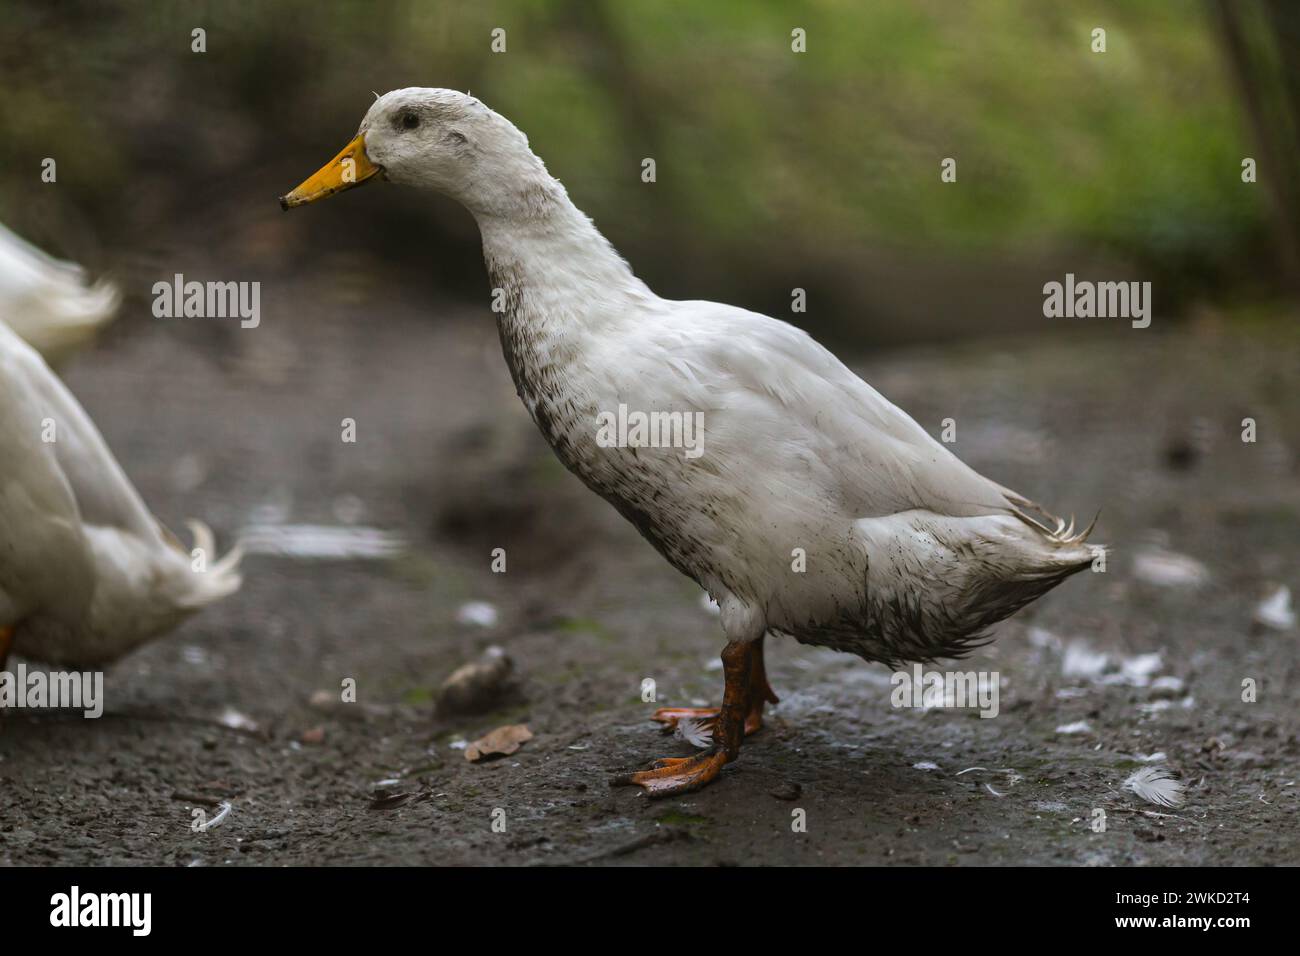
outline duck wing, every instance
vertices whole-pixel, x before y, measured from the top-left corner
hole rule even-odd
[[[680,302],[665,311],[661,322],[649,322],[642,334],[652,338],[655,346],[647,354],[664,356],[675,371],[683,403],[705,412],[705,431],[711,445],[729,444],[737,448],[780,448],[818,463],[811,475],[826,485],[817,491],[838,497],[843,510],[854,518],[875,517],[919,508],[950,517],[1017,513],[1026,499],[973,470],[932,437],[914,419],[870,386],[804,331],[768,316],[711,302]]]

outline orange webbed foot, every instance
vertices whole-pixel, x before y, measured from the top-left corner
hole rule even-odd
[[[707,725],[707,735],[691,735],[692,742],[705,745],[709,748],[691,757],[666,758],[656,761],[651,769],[617,777],[611,780],[612,785],[634,785],[642,787],[649,797],[659,797],[688,793],[701,788],[717,777],[724,765],[737,757],[745,734],[752,725],[750,718],[756,716],[761,720],[762,699],[751,700],[750,688],[755,676],[763,676],[755,664],[756,650],[755,642],[728,641],[722,652],[724,679],[724,703],[721,709],[683,708],[665,708],[656,712],[653,719],[672,728],[687,719]]]
[[[694,756],[681,758],[665,758],[655,761],[651,769],[616,777],[610,783],[615,786],[634,785],[642,787],[648,797],[663,797],[692,792],[703,787],[717,776],[727,761],[726,755],[720,751],[708,751]]]

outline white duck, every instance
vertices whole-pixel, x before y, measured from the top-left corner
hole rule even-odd
[[[670,758],[615,782],[638,784],[655,796],[694,790],[711,780],[738,752],[744,733],[760,727],[763,702],[775,702],[763,669],[762,640],[769,632],[891,663],[959,656],[989,627],[1091,563],[1094,553],[1059,519],[1040,520],[1032,503],[969,468],[804,332],[782,321],[718,303],[661,300],[641,281],[547,171],[519,129],[476,99],[452,90],[409,88],[379,97],[342,153],[280,201],[287,209],[360,184],[375,176],[444,193],[465,205],[479,221],[488,273],[502,305],[497,319],[505,357],[525,406],[561,461],[636,526],[673,566],[696,580],[721,606],[725,691],[722,709],[704,712],[714,720],[713,748],[690,758]],[[604,447],[599,426],[623,407],[630,413],[703,413],[702,454],[680,447]],[[702,713],[675,708],[655,715],[665,723]]]
[[[185,549],[148,510],[83,408],[37,353],[0,320],[0,670],[11,647],[27,657],[57,665],[84,667],[106,664],[145,641],[165,633],[195,611],[239,589],[238,548],[217,560],[210,531],[199,522],[190,522],[200,556]]]
[[[90,340],[99,330],[113,319],[120,302],[120,292],[112,282],[102,279],[92,285],[87,284],[84,271],[79,265],[53,258],[0,225],[0,318],[53,364],[57,364]]]

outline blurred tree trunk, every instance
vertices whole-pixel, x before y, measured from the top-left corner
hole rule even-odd
[[[619,108],[616,117],[621,123],[628,143],[636,146],[644,155],[661,157],[664,139],[661,108],[652,92],[646,89],[641,76],[634,70],[627,46],[606,3],[589,0],[573,0],[563,10],[570,23],[589,40],[587,59],[592,78],[613,95]]]
[[[1300,165],[1300,140],[1296,139],[1300,128],[1300,4],[1295,0],[1263,0],[1262,6],[1237,0],[1210,0],[1220,31],[1219,38],[1256,141],[1259,182],[1264,186],[1272,214],[1279,263],[1284,279],[1295,293],[1300,294],[1300,195],[1295,184]],[[1258,48],[1262,42],[1274,47],[1267,52]],[[1273,56],[1277,56],[1278,70],[1272,67]]]
[[[1281,78],[1281,88],[1290,122],[1288,130],[1290,135],[1293,159],[1300,159],[1300,5],[1294,0],[1268,0],[1268,9],[1282,69]]]

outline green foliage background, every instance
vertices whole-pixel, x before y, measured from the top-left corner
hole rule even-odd
[[[247,245],[239,221],[268,215],[268,203],[330,156],[350,135],[377,90],[424,84],[468,89],[518,124],[577,201],[652,281],[761,301],[796,272],[811,272],[852,295],[859,261],[923,253],[926,261],[1006,261],[1083,250],[1128,264],[1191,297],[1225,298],[1280,287],[1265,189],[1240,182],[1240,160],[1257,152],[1207,4],[1196,0],[1096,0],[1092,2],[893,0],[812,3],[535,0],[514,3],[340,2],[289,0],[277,3],[54,3],[11,6],[1,35],[0,218],[57,247],[69,246],[73,221],[113,250],[142,241],[165,242],[180,224],[211,223],[210,241]],[[341,242],[345,222],[372,252],[391,259],[446,250],[459,275],[468,228],[456,214],[402,192],[361,217],[355,208],[324,214],[320,228]],[[39,185],[39,162],[45,155],[59,158],[59,187]],[[1263,69],[1281,69],[1265,36],[1251,35]],[[639,180],[643,157],[656,158],[658,181],[650,187]],[[943,157],[958,160],[958,183],[939,182]],[[490,53],[490,30],[507,30],[507,53]],[[792,28],[806,29],[808,53],[791,53]],[[207,30],[207,53],[190,52],[192,28]],[[1108,52],[1092,53],[1089,33],[1106,28]]]

